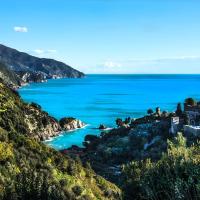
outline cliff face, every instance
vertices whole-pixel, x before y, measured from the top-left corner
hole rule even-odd
[[[0,45],[0,61],[3,63],[20,78],[22,83],[31,82],[41,82],[51,78],[79,78],[84,77],[84,74],[66,64],[52,59],[40,58],[35,57],[30,55],[26,53],[20,52],[14,49],[7,47],[3,45]]]

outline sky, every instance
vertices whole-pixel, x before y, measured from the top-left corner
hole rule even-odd
[[[129,73],[169,73],[189,73],[193,74],[200,73],[200,0],[1,0],[0,13],[0,43],[38,57],[42,57],[53,58],[64,62],[81,71],[88,73],[116,73],[120,74]]]

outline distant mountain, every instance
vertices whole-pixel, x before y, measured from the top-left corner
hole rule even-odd
[[[64,63],[51,59],[34,57],[26,53],[20,52],[14,49],[5,46],[0,44],[0,62],[4,63],[11,71],[15,72],[18,77],[23,81],[21,82],[41,82],[47,79],[56,78],[79,78],[84,77],[84,74]]]

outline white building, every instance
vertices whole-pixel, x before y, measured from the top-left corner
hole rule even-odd
[[[171,124],[170,133],[174,134],[173,135],[177,133],[178,131],[178,127],[180,123],[180,121],[179,117],[172,117],[171,120]]]

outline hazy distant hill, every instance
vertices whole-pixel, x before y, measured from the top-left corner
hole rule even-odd
[[[26,53],[20,52],[14,49],[5,46],[0,44],[0,62],[3,62],[7,67],[13,71],[25,82],[39,82],[44,80],[48,78],[57,78],[59,77],[64,78],[62,77],[71,78],[79,78],[84,77],[84,74],[66,64],[52,59],[40,58],[32,56]]]

